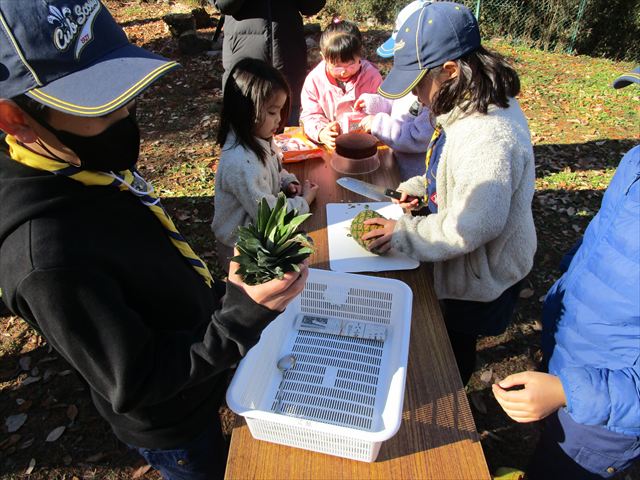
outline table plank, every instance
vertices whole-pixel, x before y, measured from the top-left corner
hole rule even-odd
[[[262,441],[254,440],[242,417],[238,417],[233,431],[225,478],[229,480],[242,479],[381,479],[490,479],[489,473],[468,403],[456,366],[432,284],[429,266],[422,263],[418,269],[410,271],[380,272],[372,275],[402,280],[410,286],[414,293],[409,357],[401,427],[396,435],[383,443],[377,459],[374,463],[361,462]],[[321,159],[309,160],[299,164],[286,165],[287,169],[302,179],[309,179],[319,184],[320,189],[311,210],[314,215],[303,225],[314,240],[316,252],[311,258],[311,267],[328,269],[328,243],[326,231],[326,203],[370,201],[335,184],[335,180],[342,175],[331,168],[327,154]],[[397,187],[398,177],[390,150],[380,149],[381,167],[374,172],[356,177],[364,181],[390,187]]]

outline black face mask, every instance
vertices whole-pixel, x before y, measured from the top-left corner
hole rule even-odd
[[[135,119],[131,114],[109,126],[106,130],[97,135],[88,137],[78,135],[68,132],[54,129],[49,126],[50,131],[59,139],[61,143],[69,148],[77,155],[81,162],[81,167],[88,170],[109,171],[119,171],[133,168],[138,160],[140,144],[140,131]]]
[[[121,171],[133,168],[138,160],[140,144],[140,132],[135,117],[135,110],[131,110],[129,115],[113,124],[99,134],[87,137],[56,129],[47,122],[41,113],[25,109],[34,119],[53,134],[64,145],[72,150],[80,160],[82,168],[89,170],[106,171]]]

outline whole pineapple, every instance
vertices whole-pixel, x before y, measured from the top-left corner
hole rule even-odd
[[[352,220],[350,228],[350,233],[353,239],[360,245],[367,250],[373,253],[378,253],[369,249],[369,244],[374,240],[362,240],[362,235],[376,229],[381,228],[377,225],[365,225],[363,221],[373,218],[385,218],[374,210],[366,209],[357,214]]]
[[[232,259],[241,265],[237,272],[247,285],[256,285],[264,283],[275,278],[282,279],[285,273],[292,271],[299,271],[298,265],[314,251],[311,239],[303,233],[297,231],[300,224],[308,218],[311,214],[298,215],[296,210],[287,212],[287,200],[284,193],[279,193],[274,209],[270,208],[266,200],[262,199],[259,205],[256,221],[245,227],[241,226],[238,230],[238,239],[236,245],[240,253]]]

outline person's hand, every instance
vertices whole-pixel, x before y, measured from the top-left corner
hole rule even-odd
[[[367,115],[361,120],[359,124],[359,128],[363,130],[364,132],[371,133],[371,130],[374,117],[373,115]]]
[[[335,121],[328,124],[320,131],[319,135],[319,139],[321,143],[325,145],[331,149],[335,149],[335,139],[341,132],[339,122]]]
[[[302,195],[310,206],[315,199],[320,186],[306,179],[302,188]]]
[[[566,396],[561,381],[557,376],[539,372],[527,371],[511,375],[492,386],[494,396],[507,415],[517,422],[524,423],[541,420],[566,405]],[[515,386],[522,386],[522,389],[510,391],[505,390]]]
[[[285,193],[287,197],[292,197],[302,195],[303,188],[300,184],[300,183],[296,181],[288,184],[285,190],[286,190]]]
[[[364,225],[379,225],[381,228],[376,229],[362,235],[362,240],[375,239],[368,245],[368,249],[372,252],[382,254],[387,252],[391,247],[391,241],[396,222],[396,220],[380,218],[372,218],[364,221]]]
[[[283,279],[274,279],[260,285],[255,285],[251,286],[243,283],[241,276],[236,273],[240,266],[237,262],[231,261],[229,267],[228,281],[233,283],[241,289],[255,302],[273,311],[283,311],[290,302],[303,290],[308,274],[308,258],[300,266],[300,272],[289,272],[285,274]],[[239,255],[237,248],[234,248],[234,256]]]
[[[401,191],[401,199],[392,199],[392,202],[398,204],[406,211],[417,210],[421,208],[421,203],[419,198],[415,196],[411,196],[406,193]]]
[[[360,98],[356,100],[353,106],[353,110],[356,111],[364,112],[365,106],[366,108],[366,103],[364,99],[362,98]]]

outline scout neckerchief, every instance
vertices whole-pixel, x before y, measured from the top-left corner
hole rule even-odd
[[[441,135],[442,131],[442,127],[439,125],[437,125],[434,130],[427,149],[425,160],[425,175],[424,180],[425,192],[423,200],[425,204],[429,204],[429,198],[428,187],[432,180],[429,177],[429,169],[437,142]]]
[[[188,262],[204,280],[210,288],[213,279],[205,263],[197,256],[177,229],[160,202],[159,198],[153,194],[154,190],[152,186],[141,177],[136,171],[126,170],[118,172],[108,172],[90,171],[40,155],[19,144],[14,137],[7,135],[6,141],[10,148],[10,155],[13,160],[30,167],[50,172],[56,175],[62,175],[77,181],[87,186],[114,186],[123,191],[128,191],[139,198],[142,203],[149,208],[158,219],[164,228],[171,242]]]

